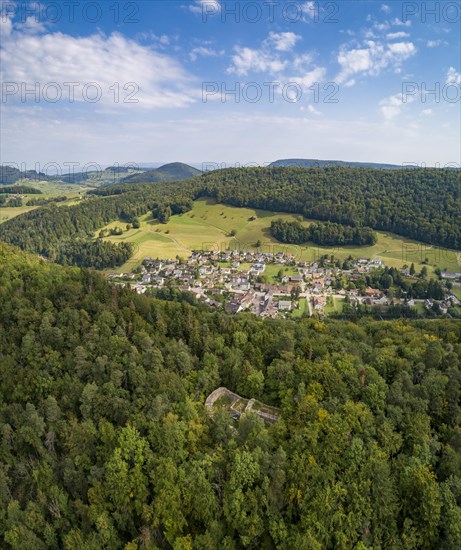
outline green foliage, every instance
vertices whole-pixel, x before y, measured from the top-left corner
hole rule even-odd
[[[148,170],[141,173],[131,175],[122,179],[121,183],[133,184],[159,182],[166,182],[182,180],[192,178],[201,174],[201,171],[186,164],[180,163],[171,163],[162,166],[156,169]]]
[[[170,297],[167,302],[111,285],[97,272],[60,267],[5,246],[0,251],[0,547],[8,549],[241,548],[396,549],[461,548],[461,486],[461,325],[455,321],[321,322],[312,319],[264,321],[249,315],[231,317]],[[267,426],[253,413],[246,414],[236,423],[224,409],[210,416],[202,405],[208,393],[222,385],[281,408],[279,422]]]
[[[94,241],[94,235],[97,230],[115,220],[131,222],[137,217],[146,213],[158,205],[157,200],[160,192],[153,186],[135,186],[130,193],[118,194],[116,186],[114,195],[103,199],[91,199],[74,206],[62,206],[58,207],[54,204],[33,211],[23,216],[18,216],[17,221],[9,220],[0,226],[0,240],[19,246],[25,250],[38,254],[60,263],[77,265],[81,267],[94,267],[100,269],[122,265],[132,254],[131,244],[125,243],[118,244]],[[183,197],[178,188],[172,184],[169,193],[176,198],[171,200],[171,209],[177,212],[188,208],[190,200]],[[166,191],[162,193],[163,201],[168,194]]]
[[[0,240],[50,258],[58,256],[56,252],[63,243],[77,239],[92,240],[99,229],[118,219],[131,224],[136,217],[152,212],[164,224],[171,214],[180,214],[190,210],[193,200],[202,197],[212,197],[223,203],[272,211],[298,213],[309,218],[333,223],[329,224],[314,224],[311,237],[314,242],[342,244],[355,241],[359,244],[373,244],[376,238],[372,229],[388,231],[434,245],[440,245],[457,250],[461,249],[460,183],[461,172],[454,170],[432,169],[382,170],[335,167],[318,168],[272,167],[218,170],[190,179],[163,185],[157,183],[113,185],[95,190],[89,195],[91,199],[74,206],[48,206],[10,219],[0,226]],[[444,209],[437,207],[441,203],[445,204]]]
[[[459,206],[461,198],[461,174],[460,170],[424,169],[381,170],[367,168],[326,167],[322,168],[270,167],[217,170],[203,175],[200,179],[206,187],[204,194],[231,205],[302,214],[307,218],[353,226],[364,227],[391,232],[427,243],[461,250],[461,215]],[[445,208],[438,208],[442,202]]]
[[[0,194],[20,194],[24,195],[35,194],[42,194],[42,191],[39,190],[32,187],[27,186],[23,185],[5,186],[0,186]]]
[[[29,199],[27,203],[28,206],[43,206],[47,204],[64,202],[68,199],[67,198],[66,196],[56,196],[58,197],[42,198],[43,199],[37,198]]]
[[[313,223],[306,227],[297,221],[289,222],[280,219],[272,222],[271,227],[271,234],[278,240],[284,243],[295,244],[302,244],[309,241],[322,246],[335,246],[358,245],[356,246],[374,245],[377,241],[377,235],[369,228],[352,227],[329,222],[323,223]]]

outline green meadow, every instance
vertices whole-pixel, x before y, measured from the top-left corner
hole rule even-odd
[[[15,182],[19,185],[25,185],[41,191],[45,195],[76,195],[83,194],[94,187],[76,184],[72,184],[56,181],[46,181],[24,180]]]
[[[0,224],[20,215],[42,207],[38,206],[30,206],[27,204],[30,199],[49,199],[55,197],[55,193],[52,194],[32,195],[26,195],[26,197],[23,201],[24,205],[20,207],[0,207]],[[54,203],[58,206],[70,206],[79,202],[81,195],[75,193],[75,188],[73,193],[60,193],[60,195],[64,195],[68,198],[65,202]]]
[[[279,218],[289,221],[302,220],[302,216],[227,206],[208,199],[202,199],[195,202],[192,211],[180,215],[172,216],[167,224],[160,224],[149,214],[141,217],[141,228],[126,231],[120,236],[108,237],[113,242],[132,242],[136,248],[132,258],[117,271],[125,272],[137,266],[145,257],[162,258],[188,257],[193,250],[202,249],[215,250],[238,249],[242,250],[255,249],[258,240],[262,251],[291,253],[298,261],[314,261],[324,254],[333,254],[342,260],[348,256],[370,258],[381,258],[386,265],[401,268],[414,262],[417,270],[422,268],[424,262],[427,258],[429,270],[439,267],[444,270],[461,271],[461,253],[427,245],[406,239],[384,232],[378,232],[378,240],[375,245],[364,247],[347,247],[333,248],[307,244],[302,246],[281,244],[274,240],[270,233],[270,226],[272,221]],[[106,228],[125,227],[124,222],[114,222]],[[231,231],[236,231],[235,236],[231,236]]]
[[[32,207],[26,205],[26,206],[10,208],[12,207],[0,207],[0,224],[20,215],[35,209],[39,207]]]

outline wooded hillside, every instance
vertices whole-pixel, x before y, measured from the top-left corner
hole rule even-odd
[[[0,547],[17,550],[65,549],[72,550],[183,548],[376,549],[457,549],[461,547],[461,371],[461,324],[449,321],[411,322],[374,322],[262,321],[252,316],[231,317],[181,302],[163,302],[112,286],[98,273],[61,267],[31,257],[7,247],[1,247],[0,262]],[[251,413],[235,423],[226,411],[209,416],[204,408],[205,397],[219,385],[280,408],[280,421],[270,426]]]

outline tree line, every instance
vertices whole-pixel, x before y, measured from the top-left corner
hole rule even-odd
[[[22,185],[6,186],[0,186],[0,194],[22,194],[26,195],[37,194],[43,194],[42,191],[32,187]]]
[[[374,240],[372,229],[388,231],[434,245],[461,250],[461,175],[460,171],[438,169],[384,170],[335,167],[317,168],[272,167],[217,170],[189,180],[164,185],[156,184],[128,184],[111,186],[93,191],[88,198],[77,205],[57,208],[50,205],[9,220],[0,226],[0,240],[19,246],[23,249],[50,257],[55,256],[62,242],[74,239],[92,240],[97,231],[109,223],[119,220],[129,223],[136,217],[154,211],[160,222],[165,223],[178,205],[180,212],[198,197],[213,197],[219,202],[239,207],[247,207],[301,214],[307,218],[357,228],[357,239]],[[329,239],[342,239],[349,231],[319,224],[314,238],[325,242]]]
[[[138,217],[158,208],[160,203],[165,206],[169,205],[172,212],[176,213],[191,205],[190,195],[183,196],[180,184],[171,184],[167,190],[158,189],[154,186],[129,186],[129,193],[125,188],[119,193],[116,187],[112,194],[91,195],[76,205],[59,207],[53,202],[43,207],[12,219],[0,225],[0,240],[20,247],[24,250],[43,256],[57,262],[101,269],[122,265],[128,258],[131,247],[125,243],[118,244],[95,242],[96,235],[101,228],[113,221],[120,220],[133,225],[139,224]],[[77,246],[84,246],[84,250],[79,254]]]
[[[353,227],[330,222],[322,223],[313,223],[308,226],[304,226],[298,221],[289,222],[279,219],[271,222],[271,232],[272,236],[281,242],[289,244],[301,244],[309,242],[324,246],[344,246],[348,245],[363,246],[367,245],[370,246],[377,242],[377,237],[375,232],[369,228],[365,227]]]

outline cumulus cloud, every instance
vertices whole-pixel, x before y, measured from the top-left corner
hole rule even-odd
[[[367,41],[362,48],[347,49],[343,46],[338,55],[337,60],[341,68],[340,72],[336,79],[339,84],[350,80],[353,75],[360,74],[375,76],[379,75],[381,71],[389,67],[398,70],[402,62],[414,55],[416,52],[416,48],[412,42],[401,42],[388,44],[372,41]]]
[[[267,72],[271,74],[279,73],[287,67],[288,61],[284,61],[273,55],[272,52],[259,49],[253,49],[246,47],[235,46],[236,53],[232,57],[232,64],[227,70],[227,74],[235,74],[239,76],[247,76],[249,72]]]
[[[386,4],[382,4],[380,10],[381,11],[385,13],[390,13],[391,11],[391,10],[390,6]]]
[[[446,84],[450,84],[461,85],[461,73],[457,71],[454,67],[450,67],[447,73]]]
[[[307,1],[300,6],[304,15],[309,19],[316,20],[318,20],[319,12],[319,3],[314,1]]]
[[[396,55],[400,59],[406,59],[412,55],[416,52],[416,48],[412,42],[400,42],[396,43],[388,44],[388,48],[391,53]]]
[[[8,3],[0,2],[0,39],[5,39],[11,35],[13,31],[13,21],[17,7],[14,3]]]
[[[387,39],[391,40],[403,38],[408,38],[410,35],[408,33],[401,31],[399,32],[389,33],[386,35]]]
[[[296,34],[292,32],[284,32],[280,33],[270,32],[267,40],[267,44],[274,47],[275,50],[284,52],[291,51],[299,40],[301,40],[301,36]]]
[[[207,14],[212,15],[212,14],[220,12],[221,8],[221,3],[217,0],[195,0],[195,2],[188,6],[189,10],[193,13],[198,14]]]
[[[409,27],[412,25],[412,21],[408,19],[409,20],[403,21],[399,18],[395,18],[392,22],[393,25],[398,26],[402,26]]]
[[[326,74],[326,69],[322,67],[317,67],[313,62],[315,55],[310,52],[295,54],[291,52],[301,37],[291,32],[281,33],[271,32],[267,38],[263,41],[260,48],[254,49],[246,47],[235,46],[235,53],[232,57],[232,65],[227,69],[227,73],[245,77],[250,73],[265,73],[276,75],[278,83],[285,84],[291,83],[299,85],[303,90],[308,90],[314,83],[322,81]],[[288,56],[281,54],[292,53]]]
[[[314,83],[322,82],[326,75],[326,69],[322,67],[317,67],[312,70],[303,74],[300,76],[294,76],[289,79],[291,83],[292,82],[298,84],[302,88],[307,91]]]
[[[292,32],[270,32],[259,48],[253,48],[238,46],[234,48],[235,54],[231,57],[232,65],[225,71],[229,74],[235,74],[239,76],[246,76],[251,72],[260,73],[279,74],[289,67],[294,66],[300,69],[306,62],[311,61],[312,57],[309,53],[296,56],[290,59],[281,56],[291,52],[302,37]]]
[[[380,103],[380,112],[383,117],[387,122],[391,121],[400,115],[403,107],[406,104],[412,103],[415,99],[412,97],[404,97],[402,93],[398,93],[383,99]]]
[[[15,24],[15,28],[20,31],[29,34],[37,34],[45,32],[47,30],[46,26],[44,22],[40,22],[35,16],[31,16],[26,18],[24,22]]]
[[[196,61],[200,57],[219,57],[224,55],[225,51],[223,50],[215,50],[211,48],[203,46],[199,46],[201,47],[196,47],[191,50],[189,56],[192,61]]]

